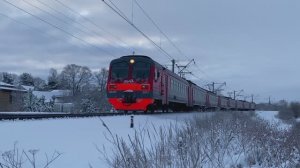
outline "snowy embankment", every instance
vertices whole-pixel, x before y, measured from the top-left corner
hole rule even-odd
[[[283,121],[278,118],[277,119],[278,111],[256,111],[257,116],[261,119],[265,120],[266,121],[272,125],[276,126],[278,128],[283,130],[287,130],[291,128],[293,126],[288,124],[283,122]]]
[[[113,145],[109,142],[108,142],[104,135],[108,135],[108,131],[102,125],[102,123],[99,118],[95,117],[94,118],[68,119],[31,120],[23,121],[0,121],[0,136],[1,134],[0,153],[1,153],[12,149],[15,142],[17,142],[17,147],[24,150],[37,149],[39,150],[38,160],[44,163],[45,159],[44,154],[46,153],[50,155],[55,151],[61,152],[62,156],[52,164],[52,168],[67,168],[65,167],[79,168],[88,167],[89,163],[95,167],[105,167],[105,161],[98,158],[102,155],[97,151],[96,146],[101,148],[104,144],[108,150]],[[182,123],[187,119],[192,118],[196,115],[209,116],[213,113],[190,113],[188,114],[174,114],[143,116],[144,115],[135,116],[134,119],[135,129],[130,129],[130,116],[101,117],[101,118],[109,128],[113,134],[116,134],[121,137],[125,138],[134,134],[135,130],[148,129],[150,130],[154,127],[167,126],[171,123]]]
[[[178,132],[190,132],[190,134],[180,134],[178,141],[174,141],[168,136],[163,137],[167,151],[173,146],[176,152],[178,146],[180,150],[179,154],[184,154],[184,150],[191,150],[191,152],[198,152],[193,149],[200,149],[202,167],[217,167],[221,165],[224,167],[239,166],[247,166],[257,167],[266,160],[271,159],[275,164],[283,164],[278,158],[272,158],[273,155],[268,156],[268,154],[279,153],[272,150],[281,150],[282,157],[289,156],[290,151],[283,149],[288,155],[284,155],[282,147],[285,141],[279,138],[286,134],[277,133],[258,120],[256,121],[256,116],[279,128],[288,128],[290,127],[276,118],[277,112],[256,112],[256,114],[249,112],[211,112],[207,113],[167,114],[161,115],[142,115],[134,116],[134,129],[130,128],[130,116],[101,117],[114,136],[117,135],[128,142],[128,137],[134,137],[135,133],[149,131],[154,132],[153,127],[167,129],[172,124],[178,126],[184,125],[183,129]],[[44,153],[50,155],[56,151],[62,153],[61,157],[53,163],[50,167],[55,168],[67,168],[65,167],[80,168],[89,167],[91,164],[94,168],[99,167],[107,167],[107,162],[103,159],[103,155],[97,150],[98,146],[101,150],[104,145],[109,155],[113,155],[112,149],[117,149],[108,139],[111,139],[109,132],[103,125],[99,117],[91,118],[35,120],[17,121],[0,121],[0,133],[1,137],[0,150],[0,154],[13,148],[14,143],[17,142],[17,147],[21,150],[27,151],[33,149],[38,149],[39,151],[37,159],[39,164],[45,163]],[[184,122],[188,119],[193,119],[195,125],[188,125]],[[158,136],[152,139],[158,142],[162,139]],[[256,157],[256,152],[265,158],[260,157]],[[200,120],[195,120],[196,116],[200,116]],[[26,162],[24,167],[28,168],[28,162]],[[173,140],[178,137],[173,134]],[[187,137],[191,141],[185,141]],[[149,146],[148,141],[144,145]],[[285,160],[292,160],[289,158],[285,158]],[[274,139],[269,137],[274,135]]]
[[[25,115],[40,114],[66,114],[62,112],[0,112],[0,116],[2,114],[18,114]]]

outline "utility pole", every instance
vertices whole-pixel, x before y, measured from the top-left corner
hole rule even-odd
[[[193,62],[195,65],[195,62],[193,58],[191,61],[190,61],[185,65],[184,66],[175,64],[178,68],[179,69],[178,73],[180,77],[184,78],[185,76],[185,74],[190,74],[193,72],[187,71],[188,66]]]
[[[206,87],[207,85],[210,91],[210,87],[209,86],[212,86],[212,92],[217,94],[217,93],[222,91],[225,90],[221,88],[225,86],[226,86],[226,82],[220,83],[212,82],[211,84],[207,84]],[[220,86],[216,88],[215,86],[218,85]]]
[[[245,90],[241,89],[243,90],[235,91],[234,89],[233,93],[234,95],[234,99],[235,101],[237,97],[241,96],[241,93]]]
[[[269,105],[271,105],[271,96],[269,96]]]
[[[174,74],[175,70],[175,61],[176,60],[172,59],[172,71]]]
[[[247,95],[245,96],[244,97],[244,101],[248,100],[247,99],[251,97],[252,96]]]

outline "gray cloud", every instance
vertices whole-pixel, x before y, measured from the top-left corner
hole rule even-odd
[[[300,79],[296,76],[300,69],[299,65],[300,59],[299,54],[300,38],[298,17],[300,13],[300,2],[295,0],[286,1],[276,0],[261,0],[243,1],[229,0],[225,1],[213,0],[199,0],[186,1],[162,0],[143,1],[137,0],[160,26],[175,42],[189,58],[195,58],[197,63],[201,70],[195,67],[191,67],[192,72],[202,79],[188,77],[201,84],[210,81],[226,81],[228,85],[227,90],[242,89],[249,94],[261,95],[257,101],[264,101],[266,97],[271,96],[276,100],[284,98],[290,100],[300,100]],[[54,25],[93,45],[87,44],[50,26],[31,16],[8,5],[1,0],[0,5],[0,13],[7,15],[17,21],[12,20],[0,14],[0,71],[5,71],[17,73],[28,72],[45,78],[50,67],[60,69],[71,63],[88,66],[92,69],[98,69],[102,67],[107,67],[110,60],[116,57],[129,54],[134,51],[138,54],[144,54],[163,64],[169,64],[170,60],[162,54],[138,33],[109,9],[101,1],[95,0],[84,1],[76,0],[67,0],[61,1],[91,20],[104,30],[99,29],[86,20],[65,8],[54,0],[40,0],[45,3],[85,26],[85,28],[62,15],[51,10],[45,6],[34,0],[27,1],[49,12],[62,20],[57,19],[19,0],[12,0],[11,2],[50,22]],[[178,60],[186,61],[185,57],[178,53],[134,5],[133,22],[158,43]],[[113,0],[131,20],[131,0]],[[17,22],[21,22],[31,26],[26,26]]]

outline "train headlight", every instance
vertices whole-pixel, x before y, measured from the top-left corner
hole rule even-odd
[[[135,63],[135,60],[134,59],[130,59],[130,63],[133,64]]]
[[[149,91],[150,88],[149,84],[142,84],[141,86],[141,90],[144,91]]]

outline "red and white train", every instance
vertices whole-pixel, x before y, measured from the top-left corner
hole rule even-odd
[[[167,112],[170,109],[174,111],[187,110],[253,110],[255,109],[255,104],[249,102],[238,100],[234,100],[228,97],[221,96],[204,89],[198,86],[194,83],[183,78],[172,72],[147,56],[137,55],[128,55],[130,56],[125,56],[112,60],[110,64],[109,73],[107,84],[107,93],[108,99],[112,106],[117,110],[122,110],[126,112],[131,111],[142,111],[146,112],[149,111],[154,112],[157,108]]]

